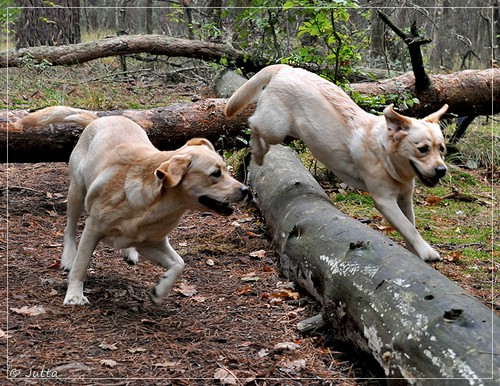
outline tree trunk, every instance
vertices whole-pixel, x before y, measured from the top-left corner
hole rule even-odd
[[[14,67],[22,65],[22,58],[28,55],[38,62],[46,60],[53,65],[71,65],[78,64],[104,57],[144,53],[155,55],[165,55],[173,57],[186,57],[218,62],[223,58],[248,72],[255,72],[262,68],[265,64],[264,60],[252,60],[243,52],[223,44],[174,38],[161,35],[130,35],[103,39],[87,43],[53,47],[35,47],[9,51],[0,53],[0,67]]]
[[[323,190],[301,163],[292,150],[282,146],[272,146],[261,167],[251,164],[249,181],[279,255],[281,268],[285,275],[297,282],[322,304],[324,317],[328,320],[335,336],[372,355],[390,378],[402,377],[417,385],[466,385],[494,384],[492,377],[498,377],[500,342],[492,333],[500,329],[500,319],[466,292],[421,260],[383,235],[338,211]]]
[[[246,124],[247,120],[254,108],[250,106],[239,116],[235,120],[227,121],[223,113],[225,99],[210,99],[190,104],[176,105],[148,110],[131,110],[99,112],[99,116],[120,115],[127,116],[144,128],[154,145],[163,150],[179,148],[189,139],[195,137],[205,137],[214,143],[226,148],[242,146],[243,144],[238,138]],[[0,162],[14,162],[48,162],[67,161],[71,152],[77,141],[83,128],[73,124],[60,124],[37,128],[24,127],[21,131],[15,128],[13,123],[26,115],[25,111],[0,112]]]
[[[51,6],[47,5],[45,1],[37,0],[18,0],[23,9],[16,26],[17,49],[26,47],[51,46],[79,43],[81,38],[80,27],[80,0],[67,0],[59,1],[57,5]]]

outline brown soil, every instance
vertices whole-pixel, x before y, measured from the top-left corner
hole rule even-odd
[[[323,330],[307,335],[298,333],[296,323],[320,312],[318,304],[280,276],[272,246],[266,239],[258,213],[251,203],[241,204],[232,216],[226,218],[210,213],[189,213],[171,235],[171,244],[186,260],[186,270],[163,306],[155,306],[148,300],[148,293],[159,278],[162,271],[145,260],[132,267],[123,262],[119,253],[100,245],[94,254],[85,284],[86,292],[91,304],[83,307],[62,306],[66,285],[66,275],[57,268],[62,248],[62,234],[65,223],[67,180],[67,164],[46,163],[1,165],[0,173],[3,182],[8,180],[8,188],[0,189],[0,205],[3,212],[8,207],[8,222],[2,221],[0,229],[0,252],[2,263],[0,297],[7,300],[0,326],[0,355],[7,359],[7,367],[1,370],[9,379],[0,384],[40,384],[34,376],[46,378],[44,384],[171,385],[243,384],[254,385],[373,385],[382,383],[372,378],[377,375],[345,353],[348,349]]]

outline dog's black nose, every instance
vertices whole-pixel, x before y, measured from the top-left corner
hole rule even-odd
[[[436,167],[435,170],[436,176],[439,178],[443,177],[446,173],[447,172],[447,168],[446,167],[441,165],[441,166]]]
[[[245,185],[242,185],[240,189],[242,196],[245,197],[249,195],[250,191],[249,187]]]

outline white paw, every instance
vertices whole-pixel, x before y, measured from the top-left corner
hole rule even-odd
[[[429,245],[425,252],[419,254],[419,256],[422,260],[427,261],[437,261],[441,260],[440,254],[435,250],[431,247]]]
[[[134,265],[138,263],[139,259],[139,254],[135,248],[127,248],[122,250],[123,257],[126,263],[130,265]]]
[[[88,298],[82,295],[84,294],[79,295],[77,294],[75,295],[67,293],[65,297],[63,304],[66,305],[75,305],[82,306],[88,304],[89,304]]]
[[[150,300],[156,305],[160,305],[163,301],[163,298],[157,296],[156,293],[156,288],[157,287],[153,288],[152,292],[149,293]]]

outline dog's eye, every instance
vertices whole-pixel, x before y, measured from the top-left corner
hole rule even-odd
[[[220,169],[217,170],[210,174],[212,175],[209,176],[216,178],[220,178],[222,175],[222,173]]]
[[[442,146],[441,144],[439,149],[441,153],[445,153],[446,149],[443,145]]]
[[[418,147],[419,152],[423,154],[425,154],[429,152],[429,147],[427,146],[420,146],[422,147]]]

